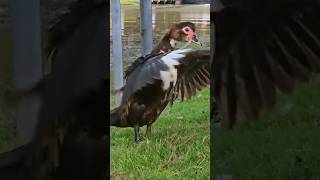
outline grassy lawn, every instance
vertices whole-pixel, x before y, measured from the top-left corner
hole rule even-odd
[[[273,112],[265,113],[260,122],[244,122],[231,131],[227,131],[223,130],[217,126],[214,130],[215,134],[213,151],[215,156],[211,158],[214,160],[214,175],[225,175],[232,176],[234,180],[271,180],[269,179],[278,180],[286,179],[299,180],[313,180],[320,179],[320,88],[320,82],[313,84],[306,84],[299,86],[292,96],[281,96],[280,100]]]
[[[153,126],[152,132],[152,136],[149,140],[145,140],[138,144],[134,143],[134,137],[133,128],[111,128],[111,179],[209,179],[210,142],[209,103],[209,87],[199,93],[195,97],[188,101],[182,103],[177,101],[172,107],[168,106]],[[142,127],[141,131],[144,135],[146,129]]]
[[[0,80],[0,153],[3,152],[7,151],[11,149],[16,146],[15,127],[15,116],[14,118],[15,112],[16,102],[16,98],[14,94],[12,94],[13,84],[8,79],[4,80]]]

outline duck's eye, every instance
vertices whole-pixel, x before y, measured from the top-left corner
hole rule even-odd
[[[186,28],[185,31],[188,32],[189,32],[189,28]]]

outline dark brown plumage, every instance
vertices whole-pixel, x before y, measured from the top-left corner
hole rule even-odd
[[[292,0],[267,1],[261,0],[240,0],[236,1],[224,0],[220,0],[224,5],[224,9],[212,13],[212,19],[215,26],[215,53],[212,62],[213,75],[212,92],[218,103],[218,108],[223,114],[222,126],[230,128],[239,120],[238,116],[241,112],[248,117],[258,118],[261,110],[272,108],[275,104],[277,91],[285,93],[290,93],[297,82],[308,80],[315,73],[320,71],[320,29],[319,12],[320,4],[320,0],[308,0],[304,1]]]
[[[160,54],[164,52],[160,52],[158,53],[153,53],[143,56],[140,57],[135,60],[126,70],[124,74],[125,74],[124,78],[127,79],[130,74],[135,70],[135,68],[142,64],[150,58],[160,55]],[[163,51],[166,52],[168,51]]]

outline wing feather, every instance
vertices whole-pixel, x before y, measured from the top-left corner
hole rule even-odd
[[[179,98],[183,101],[190,98],[195,95],[196,95],[197,91],[198,91],[207,86],[210,84],[210,51],[208,50],[196,50],[189,53],[183,58],[179,60],[181,65],[177,66],[178,72],[178,78],[176,86],[175,91],[179,91],[175,94],[179,94]]]
[[[219,108],[224,116],[223,125],[230,128],[238,121],[238,114],[243,114],[254,119],[258,118],[261,110],[273,107],[276,101],[276,94],[277,90],[283,93],[291,93],[296,83],[309,80],[314,74],[320,71],[320,21],[317,20],[320,16],[320,1],[316,0],[308,0],[303,3],[297,0],[292,0],[288,1],[282,0],[276,2],[270,1],[263,1],[263,5],[250,0],[241,0],[237,3],[226,0],[222,0],[225,4],[225,9],[217,13],[213,13],[213,17],[215,25],[216,38],[214,43],[216,44],[212,68],[214,76],[214,87],[212,89]],[[196,75],[195,78],[199,77],[204,76],[203,72]]]

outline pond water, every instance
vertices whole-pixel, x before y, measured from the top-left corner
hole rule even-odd
[[[157,44],[160,39],[168,30],[172,24],[178,23],[184,21],[190,21],[196,24],[196,31],[198,35],[204,46],[201,48],[208,48],[210,43],[210,4],[202,4],[200,5],[153,5],[152,9],[153,11],[152,19],[153,23],[153,44]],[[138,57],[141,56],[141,47],[140,24],[140,14],[138,5],[121,5],[122,21],[122,47],[123,63],[124,69]],[[111,56],[110,60],[111,68],[112,70],[112,64],[113,60],[112,53],[112,32],[110,31],[110,43]]]

